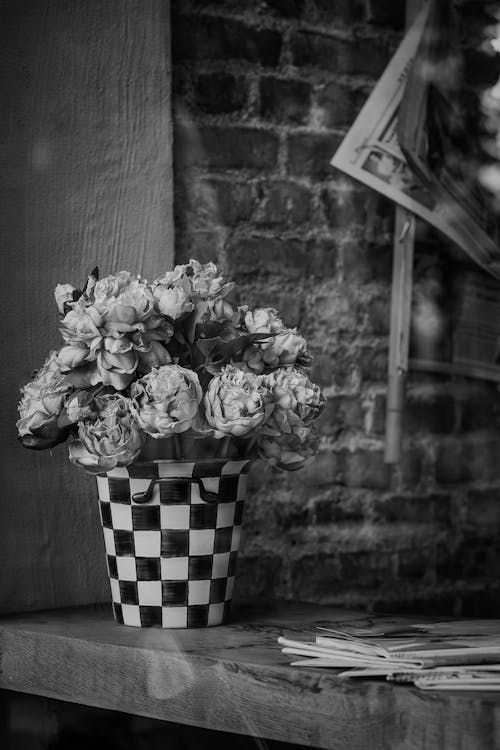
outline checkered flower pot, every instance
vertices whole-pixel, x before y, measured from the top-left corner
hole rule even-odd
[[[166,628],[189,628],[219,625],[227,621],[233,590],[249,461],[230,461],[226,459],[196,461],[161,461],[131,465],[113,470],[97,477],[100,510],[115,619],[118,623],[133,626],[154,626]]]

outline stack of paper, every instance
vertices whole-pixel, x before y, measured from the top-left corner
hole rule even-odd
[[[448,635],[439,632],[439,626],[420,626],[404,638],[388,636],[382,633],[379,637],[359,638],[349,633],[329,628],[321,628],[321,635],[317,635],[313,641],[297,641],[282,636],[278,640],[284,654],[305,657],[292,662],[292,666],[323,667],[341,669],[339,677],[379,677],[398,682],[411,682],[421,689],[460,690],[500,690],[500,626],[494,634],[485,632],[484,628],[477,628],[477,635],[473,635],[474,623],[470,621],[465,629],[469,631],[469,635],[459,636],[452,624]]]

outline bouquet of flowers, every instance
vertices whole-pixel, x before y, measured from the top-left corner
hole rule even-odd
[[[320,388],[307,377],[310,360],[305,341],[295,330],[286,327],[272,308],[251,309],[228,301],[234,285],[220,276],[214,263],[201,264],[193,259],[149,283],[139,276],[125,271],[100,279],[95,268],[81,291],[68,284],[56,285],[55,298],[61,317],[62,348],[52,352],[30,382],[22,388],[17,426],[20,440],[26,448],[48,449],[68,439],[71,462],[93,473],[102,473],[137,460],[258,456],[283,469],[298,470],[317,450],[318,439],[314,425],[325,403]]]

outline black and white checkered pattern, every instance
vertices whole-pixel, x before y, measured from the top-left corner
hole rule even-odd
[[[100,510],[115,619],[120,623],[133,626],[155,626],[169,628],[203,627],[221,624],[227,621],[234,584],[249,461],[212,460],[193,463],[170,461],[131,465],[113,470],[97,477]],[[134,501],[133,495],[146,492],[153,479],[162,479],[154,487],[151,501],[142,505]],[[198,484],[193,479],[201,481],[205,490],[218,494],[218,502],[206,502],[201,498]]]

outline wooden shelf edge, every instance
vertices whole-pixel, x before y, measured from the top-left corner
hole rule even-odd
[[[411,739],[413,746],[444,750],[438,740],[445,726],[454,738],[469,737],[469,747],[476,746],[489,721],[500,735],[500,697],[474,694],[423,696],[415,688],[378,681],[350,681],[338,678],[332,670],[292,668],[275,641],[282,632],[311,632],[314,623],[344,619],[351,614],[331,607],[284,605],[261,614],[251,609],[228,626],[187,631],[130,628],[114,624],[108,608],[81,608],[0,618],[1,688],[216,730],[256,736],[319,748],[369,747],[373,750],[403,746]],[[429,743],[429,737],[436,737],[436,744]]]

